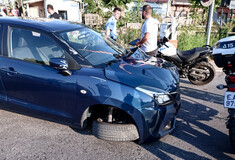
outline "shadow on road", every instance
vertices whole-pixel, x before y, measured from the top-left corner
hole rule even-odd
[[[223,100],[223,96],[215,94],[200,90],[185,87],[181,87],[182,95],[187,95],[182,97],[182,106],[179,112],[177,119],[176,126],[176,130],[172,134],[172,136],[176,137],[176,144],[174,145],[164,142],[159,141],[151,144],[142,144],[141,146],[150,152],[154,154],[157,158],[162,159],[172,159],[169,154],[176,156],[183,159],[208,159],[206,154],[215,159],[234,159],[224,153],[230,153],[232,152],[230,148],[228,140],[228,136],[214,127],[209,125],[208,122],[213,119],[217,118],[218,111],[214,109],[209,106],[205,106],[202,101],[201,103],[191,100],[191,97],[206,101],[210,100],[211,102],[220,104],[222,105]],[[204,156],[194,153],[197,149],[197,153],[202,152]],[[179,143],[185,143],[186,146],[182,148],[182,144]],[[181,148],[177,147],[178,144],[180,144]]]
[[[181,93],[182,95],[186,95],[186,96],[198,99],[207,101],[215,103],[222,105],[223,105],[223,100],[224,96],[222,95],[217,94],[213,93],[200,90],[195,89],[182,86],[180,87],[181,89]]]
[[[191,82],[186,79],[182,79],[181,77],[180,82],[180,83],[191,84],[193,84]]]

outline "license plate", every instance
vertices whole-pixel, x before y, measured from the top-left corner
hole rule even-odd
[[[226,93],[225,91],[224,103],[224,107],[227,108],[231,108],[235,109],[235,92],[233,92],[227,91]]]

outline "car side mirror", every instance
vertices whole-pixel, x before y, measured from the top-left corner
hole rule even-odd
[[[71,71],[68,70],[68,63],[66,59],[62,58],[51,58],[49,62],[50,66],[55,69],[60,71],[62,75],[66,76],[70,76],[72,74]]]

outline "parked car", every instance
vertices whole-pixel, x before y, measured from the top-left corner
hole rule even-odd
[[[171,132],[175,127],[176,116],[180,107],[179,79],[176,67],[167,62],[160,59],[155,59],[155,65],[150,65],[149,60],[138,60],[128,55],[128,52],[120,45],[106,36],[91,29],[83,25],[66,21],[47,19],[33,19],[0,17],[0,108],[65,124],[73,127],[84,128],[88,125],[92,125],[93,134],[97,137],[105,140],[122,141],[129,141],[138,140],[139,143],[154,141]]]

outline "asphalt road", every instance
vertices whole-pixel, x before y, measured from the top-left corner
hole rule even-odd
[[[216,77],[210,84],[202,86],[195,86],[189,83],[187,79],[181,80],[182,102],[182,107],[177,118],[176,129],[171,135],[168,135],[156,142],[148,144],[139,144],[132,142],[114,142],[104,141],[96,138],[91,134],[90,130],[74,130],[67,126],[47,121],[29,117],[1,110],[0,111],[0,159],[63,159],[94,160],[118,159],[122,160],[139,159],[143,160],[162,159],[221,159],[235,159],[235,154],[231,153],[228,140],[228,131],[226,128],[225,123],[227,116],[227,110],[223,108],[223,97],[225,90],[218,90],[214,87],[220,83],[224,83],[224,74],[218,69]]]

